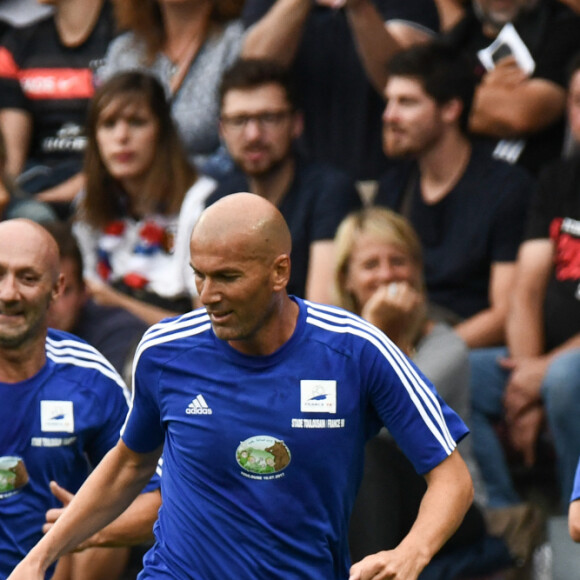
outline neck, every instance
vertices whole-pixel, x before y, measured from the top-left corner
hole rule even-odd
[[[45,333],[41,338],[31,343],[16,349],[5,349],[0,347],[0,381],[6,383],[15,383],[23,381],[30,378],[40,371],[46,362],[45,343]]]
[[[129,202],[129,206],[128,208],[131,215],[140,218],[144,216],[147,212],[144,200],[144,192],[146,180],[140,177],[138,178],[130,179],[126,179],[120,182],[121,187],[127,195]]]
[[[87,40],[95,26],[99,16],[104,0],[64,0],[59,4],[54,16],[55,22],[60,38],[64,45],[69,46],[76,46],[81,44]]]
[[[419,157],[420,176],[422,197],[426,203],[435,203],[445,197],[456,185],[464,173],[471,155],[471,142],[458,130],[443,135],[441,140],[429,151]]]
[[[295,162],[294,157],[290,156],[271,171],[263,175],[248,178],[250,188],[252,192],[263,197],[275,205],[279,205],[288,191],[295,175]]]
[[[164,51],[170,59],[178,59],[180,55],[188,45],[192,43],[193,39],[205,36],[207,26],[210,19],[212,8],[211,2],[207,1],[201,1],[193,5],[189,4],[171,3],[160,3],[160,7],[163,15],[163,20],[166,37]]]
[[[230,346],[244,354],[252,356],[267,356],[273,353],[284,345],[292,336],[296,328],[299,312],[299,307],[297,303],[290,299],[286,292],[287,291],[283,291],[276,302],[267,322],[261,327],[254,337],[248,339],[237,341],[229,341]]]

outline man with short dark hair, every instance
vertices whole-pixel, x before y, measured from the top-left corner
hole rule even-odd
[[[447,319],[470,347],[503,344],[509,290],[513,282],[516,255],[522,234],[532,180],[522,169],[492,158],[488,152],[471,141],[467,133],[467,125],[474,88],[474,80],[466,61],[446,46],[432,43],[414,47],[395,55],[388,64],[389,78],[385,90],[387,104],[383,118],[384,150],[391,158],[401,158],[381,179],[375,203],[395,209],[409,218],[419,235],[424,252],[426,284],[430,303],[437,309],[436,316]]]
[[[361,206],[361,201],[352,179],[340,171],[327,165],[310,162],[295,152],[293,143],[303,130],[303,119],[288,72],[281,66],[272,62],[259,60],[239,60],[224,76],[221,88],[221,113],[220,132],[237,169],[225,177],[214,193],[207,199],[206,206],[223,196],[241,190],[253,192],[269,200],[280,209],[290,228],[293,244],[293,269],[289,285],[289,292],[301,297],[324,302],[330,302],[334,234],[341,220],[351,211]]]
[[[203,309],[155,324],[145,335],[136,354],[134,400],[119,443],[94,472],[57,523],[16,570],[11,580],[40,580],[49,562],[103,525],[128,504],[150,476],[163,449],[162,506],[156,528],[157,542],[145,557],[141,578],[239,579],[364,580],[392,577],[414,580],[461,522],[474,494],[469,473],[455,446],[468,430],[415,367],[378,329],[346,311],[288,296],[286,289],[290,275],[291,235],[280,212],[270,202],[257,195],[242,193],[223,198],[205,210],[193,230],[190,246],[192,268]],[[347,536],[349,517],[361,476],[364,444],[384,423],[428,484],[414,527],[395,549],[372,554],[350,567]]]

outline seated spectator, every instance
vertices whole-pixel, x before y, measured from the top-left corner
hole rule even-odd
[[[536,175],[542,165],[559,157],[564,139],[566,69],[572,56],[580,49],[580,37],[577,32],[580,25],[580,16],[558,0],[540,0],[531,3],[518,0],[508,0],[499,6],[492,0],[472,0],[464,16],[443,38],[454,50],[465,52],[471,59],[473,68],[481,80],[476,90],[469,126],[472,133],[487,139],[495,157],[519,164]],[[376,17],[357,29],[357,40],[365,57],[366,69],[376,87],[382,89],[387,81],[388,74],[385,68],[391,56],[390,52],[372,50],[380,41],[375,38],[380,32]],[[504,26],[509,23],[515,27],[515,33],[527,48],[535,65],[531,73],[511,54],[502,58],[496,53],[493,66],[485,66],[478,53],[492,44]]]
[[[434,316],[450,321],[469,347],[503,344],[509,292],[513,283],[517,250],[522,237],[532,179],[521,169],[495,159],[467,136],[467,124],[474,87],[473,77],[465,60],[443,45],[430,43],[408,49],[395,55],[389,63],[389,79],[384,92],[388,102],[383,118],[384,145],[387,155],[402,160],[386,172],[380,181],[375,203],[398,211],[409,219],[420,237],[425,263],[425,277],[430,306],[439,311]]]
[[[19,187],[41,200],[53,204],[63,217],[69,214],[70,202],[82,187],[82,157],[86,141],[85,128],[87,105],[93,94],[93,70],[102,59],[114,33],[111,7],[106,0],[73,0],[54,3],[54,14],[21,28],[16,28],[7,33],[0,48],[0,126],[7,142],[7,172],[18,180]]]
[[[359,54],[362,45],[357,39],[357,29],[364,28],[370,51],[389,56],[401,48],[429,39],[439,31],[438,9],[433,0],[416,0],[409,2],[398,0],[367,0],[339,2],[324,0],[245,0],[243,19],[247,23],[254,23],[259,19],[268,26],[250,39],[253,57],[273,59],[291,68],[296,80],[305,117],[305,130],[298,142],[301,150],[309,159],[334,165],[350,173],[356,180],[376,180],[387,167],[388,162],[381,149],[380,119],[384,104],[381,97],[384,84],[377,93],[367,79]],[[377,18],[373,22],[375,29],[366,29],[365,24],[373,14]]]
[[[147,328],[143,321],[121,308],[103,306],[98,304],[91,298],[84,282],[82,257],[77,243],[68,224],[58,221],[42,224],[54,237],[59,248],[61,274],[64,278],[62,294],[51,304],[49,311],[49,326],[61,330],[75,334],[96,348],[110,362],[129,385],[131,380],[131,365],[135,347]]]
[[[127,31],[112,43],[107,52],[105,64],[98,73],[101,78],[108,78],[115,72],[138,69],[153,73],[163,86],[171,103],[172,114],[190,161],[203,173],[218,176],[231,167],[231,162],[220,148],[218,131],[219,113],[218,88],[223,73],[243,52],[246,35],[239,17],[243,4],[243,0],[190,0],[183,2],[170,2],[163,0],[116,0],[115,13],[120,28]],[[248,34],[260,34],[260,26]]]
[[[468,422],[469,416],[469,379],[468,350],[464,342],[448,325],[428,319],[423,281],[421,247],[417,234],[406,219],[389,210],[375,207],[362,210],[347,217],[339,226],[336,236],[336,259],[334,267],[334,286],[337,304],[361,316],[379,328],[416,363],[418,367],[433,383],[444,400]],[[412,468],[387,432],[383,432],[366,446],[365,473],[351,522],[350,546],[353,559],[357,560],[371,553],[393,547],[407,534],[419,507],[425,484]],[[474,506],[457,535],[447,546],[445,552],[485,546],[483,516]],[[484,493],[468,436],[458,447],[470,470],[474,483],[477,503],[483,505]],[[498,558],[498,569],[510,563],[505,547],[498,541],[487,558]],[[455,562],[454,578],[464,571],[459,557]],[[398,498],[393,502],[379,502],[376,498],[380,496]]]
[[[580,426],[576,410],[580,400],[580,269],[580,159],[575,157],[551,164],[541,174],[538,188],[531,207],[525,239],[519,251],[506,328],[508,348],[475,350],[471,353],[472,377],[471,384],[473,440],[475,452],[487,487],[490,507],[496,509],[498,517],[521,504],[522,500],[513,482],[504,444],[495,427],[502,420],[506,427],[510,444],[528,466],[535,464],[538,439],[544,425],[548,427],[556,452],[558,478],[563,509],[567,510],[573,487],[574,477],[580,451]],[[570,82],[571,92],[569,117],[571,130],[580,138],[580,125],[577,121],[580,100],[580,61]]]
[[[237,167],[227,175],[207,201],[208,205],[226,195],[241,191],[248,191],[266,198],[278,207],[288,223],[292,236],[292,271],[288,289],[291,294],[322,302],[329,302],[332,275],[333,239],[338,224],[350,211],[361,206],[361,201],[352,179],[333,167],[308,161],[294,151],[294,140],[300,136],[303,126],[302,114],[297,108],[296,98],[286,70],[273,62],[257,60],[241,60],[225,73],[221,88],[221,133],[227,148]]]
[[[91,104],[87,126],[88,139],[85,168],[86,189],[81,197],[73,229],[79,243],[84,263],[84,276],[91,295],[98,304],[123,308],[150,325],[175,312],[185,312],[191,308],[195,285],[189,264],[188,239],[206,198],[216,185],[207,177],[198,178],[196,172],[188,162],[170,115],[170,109],[162,87],[152,76],[138,72],[126,72],[112,77],[98,89]]]

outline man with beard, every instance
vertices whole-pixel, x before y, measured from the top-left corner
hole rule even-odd
[[[375,203],[395,209],[408,217],[419,234],[424,253],[426,287],[436,316],[454,324],[457,332],[470,347],[502,344],[510,289],[514,280],[515,260],[522,234],[532,180],[522,169],[494,159],[482,148],[471,142],[467,134],[467,123],[474,91],[474,80],[467,63],[453,50],[438,44],[427,44],[411,48],[394,56],[389,65],[389,78],[385,91],[387,103],[383,118],[384,150],[390,157],[403,159],[382,177]]]
[[[60,272],[58,245],[43,227],[28,220],[16,219],[0,223],[0,399],[0,523],[0,578],[6,578],[42,535],[46,511],[60,506],[59,500],[66,503],[70,495],[66,490],[76,491],[89,473],[89,465],[94,467],[116,443],[127,411],[128,392],[122,380],[107,360],[90,345],[70,334],[48,328],[48,308],[63,291],[63,278]],[[59,564],[59,574],[70,574],[69,578],[118,578],[126,563],[127,549],[98,549],[63,558]],[[141,494],[135,506],[138,513],[142,509],[155,516],[160,497],[157,491]],[[151,529],[151,521],[138,524],[147,536]],[[100,539],[115,541],[114,533]],[[123,531],[123,522],[117,523],[116,532]],[[159,486],[153,481],[148,489]]]
[[[361,206],[361,200],[351,178],[332,167],[307,161],[294,151],[293,142],[302,132],[303,122],[288,74],[281,66],[271,62],[259,60],[239,60],[224,76],[220,92],[221,106],[220,131],[230,154],[238,167],[226,177],[207,201],[207,206],[228,194],[240,191],[249,191],[265,198],[278,207],[290,227],[293,245],[291,278],[288,289],[290,294],[322,302],[329,302],[332,276],[333,242],[335,231],[342,219],[351,211]]]

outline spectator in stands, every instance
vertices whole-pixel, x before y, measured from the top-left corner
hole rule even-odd
[[[384,104],[381,98],[383,86],[377,94],[367,79],[358,54],[360,43],[356,42],[356,30],[366,22],[368,12],[373,12],[377,19],[374,23],[379,30],[366,30],[369,50],[391,55],[402,47],[428,40],[440,29],[436,4],[431,0],[415,0],[411,2],[384,0],[349,2],[341,8],[341,3],[324,0],[246,0],[243,17],[247,23],[252,23],[263,17],[261,22],[268,25],[261,33],[251,38],[254,57],[275,59],[283,65],[292,65],[305,115],[305,131],[299,142],[302,151],[309,159],[330,163],[348,172],[357,180],[376,180],[385,169],[388,163],[381,150],[380,118]]]
[[[469,418],[469,380],[468,349],[459,336],[446,324],[428,319],[422,271],[422,252],[418,236],[405,218],[385,208],[370,207],[349,215],[339,226],[335,239],[334,288],[336,304],[360,315],[383,331],[418,367],[433,383],[444,400],[468,422]],[[383,431],[367,445],[365,457],[365,472],[351,521],[350,547],[353,559],[357,560],[373,552],[394,547],[409,531],[423,494],[425,485],[387,432]],[[510,563],[505,546],[486,537],[482,514],[476,506],[472,508],[456,537],[446,545],[444,559],[437,559],[429,566],[432,570],[444,561],[449,577],[467,573],[462,559],[471,552],[470,573],[475,574],[484,570],[483,566],[493,562],[500,569]],[[471,473],[474,484],[477,504],[484,505],[485,496],[468,436],[458,447]],[[380,502],[379,497],[397,498],[391,502]]]
[[[243,0],[183,0],[176,2],[165,0],[116,0],[115,13],[119,26],[127,32],[114,41],[107,52],[105,65],[98,74],[105,79],[120,71],[140,69],[154,74],[162,84],[171,103],[172,114],[190,160],[201,172],[217,176],[231,168],[231,162],[220,148],[218,131],[219,115],[218,88],[223,72],[242,54],[253,56],[244,46],[253,35],[263,34],[259,25],[246,35],[242,22],[238,18],[242,10]]]
[[[572,494],[575,471],[580,453],[580,426],[576,410],[580,400],[580,176],[580,161],[578,156],[550,164],[541,174],[537,191],[530,209],[525,239],[519,251],[514,285],[510,290],[511,297],[507,326],[507,348],[475,350],[471,354],[472,376],[471,386],[474,449],[487,486],[490,508],[497,508],[497,517],[522,503],[513,482],[503,443],[494,427],[500,420],[506,424],[510,445],[523,456],[524,463],[531,466],[535,463],[538,438],[543,426],[547,424],[555,447],[562,504],[566,510]],[[580,138],[578,111],[580,107],[580,61],[576,60],[570,84],[569,112],[570,126],[576,139]]]
[[[571,58],[580,48],[580,37],[577,32],[580,25],[580,16],[558,0],[539,0],[535,2],[520,0],[508,0],[499,6],[491,0],[472,0],[464,18],[443,37],[454,49],[464,51],[472,60],[472,65],[481,80],[476,91],[469,126],[472,132],[487,139],[495,156],[513,163],[517,162],[535,174],[541,166],[559,157],[563,143],[564,133],[566,70]],[[386,66],[391,56],[390,52],[373,50],[378,42],[375,37],[381,32],[376,17],[368,13],[365,25],[357,28],[357,40],[361,45],[361,54],[365,55],[366,68],[376,87],[381,90],[387,82]],[[509,42],[499,43],[502,47],[485,66],[479,56],[479,51],[491,45],[505,25],[512,23],[515,28],[512,32],[527,48],[534,63],[533,73],[514,57]]]
[[[241,191],[248,191],[265,197],[279,208],[290,227],[293,245],[292,254],[293,264],[289,287],[290,294],[322,302],[329,302],[332,275],[333,239],[338,224],[350,211],[361,206],[361,201],[353,181],[345,174],[331,166],[308,161],[294,151],[293,144],[302,132],[303,121],[287,71],[275,62],[259,60],[240,60],[225,74],[221,88],[221,133],[230,154],[237,166],[222,182],[208,200],[208,205],[226,195]]]
[[[0,47],[0,125],[7,143],[7,172],[18,180],[19,185],[38,199],[53,204],[63,217],[69,214],[70,202],[82,187],[82,157],[86,141],[85,124],[88,103],[93,94],[93,72],[101,61],[114,32],[112,13],[107,0],[70,0],[54,2],[54,14],[21,28],[16,28],[6,34]]]
[[[384,115],[384,145],[386,153],[393,158],[402,158],[381,178],[375,203],[399,211],[411,221],[420,238],[424,253],[426,285],[431,308],[439,310],[432,316],[448,320],[470,348],[503,343],[509,292],[514,279],[515,259],[522,236],[532,179],[521,169],[494,159],[482,148],[469,139],[466,129],[474,87],[472,74],[465,60],[453,50],[436,42],[410,48],[394,56],[389,63],[389,80],[384,91],[388,103]]]
[[[130,385],[132,356],[137,343],[147,328],[143,321],[121,308],[98,305],[90,296],[84,281],[82,256],[69,224],[59,221],[41,224],[54,236],[59,248],[61,273],[63,277],[63,292],[51,305],[49,312],[49,326],[75,334],[96,348],[115,368],[124,379]]]
[[[152,76],[139,72],[126,72],[112,77],[98,89],[91,104],[87,126],[88,140],[85,166],[86,188],[81,198],[73,230],[78,241],[83,257],[86,283],[93,298],[98,304],[122,307],[150,325],[173,312],[185,312],[191,308],[194,289],[187,250],[187,241],[205,200],[215,186],[213,180],[199,176],[188,162],[171,118],[170,109],[162,87]]]

